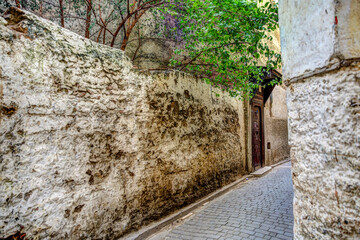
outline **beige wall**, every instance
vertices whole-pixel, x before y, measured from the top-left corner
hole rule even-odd
[[[23,225],[28,238],[75,239],[86,238],[115,239],[123,234],[170,212],[232,181],[244,173],[245,157],[245,122],[243,103],[225,95],[216,99],[210,86],[193,77],[178,73],[165,73],[141,74],[135,71],[123,52],[97,44],[30,14],[25,16],[12,11],[5,20],[0,17],[0,101],[1,107],[0,124],[0,189],[0,239],[18,232]]]
[[[271,165],[285,159],[289,157],[290,149],[288,143],[288,118],[286,102],[286,91],[285,87],[281,86],[276,86],[273,91],[271,95],[267,101],[265,105],[264,112],[265,117],[264,121],[265,129],[265,165]],[[270,146],[267,145],[270,143]]]
[[[282,50],[284,65],[283,71],[286,84],[288,85],[289,137],[291,149],[292,173],[294,185],[294,239],[360,239],[360,140],[360,117],[360,38],[359,31],[354,30],[354,26],[359,26],[360,20],[359,16],[360,8],[359,1],[355,0],[344,1],[326,0],[322,1],[312,0],[295,1],[287,0],[280,0],[280,23]]]
[[[360,219],[360,194],[359,190],[360,184],[360,144],[359,139],[360,133],[359,122],[360,64],[359,62],[350,67],[344,67],[336,71],[312,77],[303,82],[293,83],[288,89],[290,138],[293,181],[295,190],[294,210],[295,224],[295,239],[359,239],[360,235],[359,231]]]
[[[30,14],[11,12],[5,20],[0,18],[0,101],[1,107],[0,124],[0,166],[1,172],[0,211],[3,220],[0,224],[0,238],[9,236],[20,230],[20,225],[24,226],[23,232],[30,238],[74,239],[85,238],[107,238],[114,239],[136,228],[187,204],[234,180],[251,168],[251,145],[246,144],[249,140],[249,127],[248,102],[243,102],[223,94],[219,97],[215,97],[214,89],[194,77],[177,72],[139,73],[122,51],[97,44]],[[284,94],[282,88],[275,88],[269,123],[278,126],[277,119],[283,119]],[[270,132],[269,140],[273,146],[280,146],[284,142],[277,139],[276,132]],[[273,162],[278,160],[277,154],[272,154]]]

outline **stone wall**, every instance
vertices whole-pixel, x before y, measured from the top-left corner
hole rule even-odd
[[[342,1],[328,0],[324,1],[310,0],[297,1],[283,0],[280,3],[280,25],[282,45],[283,67],[284,78],[288,86],[289,136],[291,150],[292,170],[295,196],[294,203],[294,211],[295,223],[294,227],[295,239],[360,239],[360,233],[360,123],[360,38],[359,31],[353,28],[360,25],[360,3],[356,0]]]
[[[30,14],[11,9],[0,21],[0,179],[0,238],[8,237],[19,231],[27,234],[30,239],[116,239],[127,232],[178,208],[230,182],[243,173],[245,162],[245,125],[243,102],[224,96],[215,99],[210,86],[193,77],[178,73],[141,74],[135,71],[123,52],[97,44]]]
[[[284,86],[276,86],[272,92],[270,96],[265,105],[264,112],[264,121],[265,129],[264,133],[265,137],[265,165],[271,165],[276,163],[289,157],[290,149],[288,143],[288,122],[287,118],[288,116],[287,112],[286,99],[286,90]]]
[[[295,236],[299,239],[348,239],[352,237],[357,240],[360,236],[359,228],[360,222],[359,212],[360,206],[360,130],[359,126],[360,104],[360,63],[354,63],[354,66],[341,68],[337,71],[318,76],[314,76],[303,83],[295,83],[290,86],[289,95],[289,120],[290,132],[289,136],[292,149],[293,176],[295,191],[294,211],[295,215]]]

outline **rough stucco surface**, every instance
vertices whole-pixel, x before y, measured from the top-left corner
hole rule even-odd
[[[359,36],[354,29],[358,22],[359,4],[354,1],[323,1],[309,0],[301,1],[301,9],[297,8],[298,1],[281,0],[280,4],[281,8],[280,21],[283,61],[284,59],[284,74],[288,84],[287,95],[289,122],[289,141],[291,149],[292,168],[294,187],[294,239],[360,239],[360,123],[360,87]],[[317,34],[308,34],[315,30]],[[332,20],[337,16],[338,22]],[[332,60],[338,64],[333,65]],[[307,71],[306,75],[302,74]]]
[[[282,103],[286,102],[286,89],[282,86],[276,86],[273,91],[271,95],[267,101],[265,105],[264,112],[265,117],[264,121],[265,129],[265,164],[270,165],[274,164],[288,157],[290,153],[290,149],[288,143],[288,119],[287,107]],[[268,143],[270,143],[270,150],[268,147]]]
[[[241,174],[244,168],[245,157],[244,120],[242,102],[225,96],[214,100],[210,87],[192,77],[176,73],[148,75],[140,75],[132,70],[132,66],[122,52],[94,43],[29,14],[25,17],[16,13],[7,16],[7,22],[0,18],[0,101],[1,107],[0,146],[0,238],[10,236],[21,229],[31,239],[115,239],[128,231],[186,204],[229,182]]]
[[[295,229],[295,239],[360,239],[360,233],[360,149],[360,96],[360,64],[355,62],[352,66],[343,68],[338,71],[310,78],[303,82],[296,83],[290,86],[288,92],[289,123],[290,130],[289,134],[292,159],[292,169],[295,194],[294,203]]]

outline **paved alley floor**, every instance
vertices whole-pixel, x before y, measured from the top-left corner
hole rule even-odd
[[[251,180],[240,188],[235,189],[224,195],[214,200],[192,215],[179,225],[175,226],[171,229],[166,230],[150,238],[152,240],[158,240],[162,239],[171,240],[179,240],[186,239],[190,240],[211,239],[285,239],[293,239],[293,193],[291,175],[291,168],[290,161],[274,168],[269,174],[257,179]]]

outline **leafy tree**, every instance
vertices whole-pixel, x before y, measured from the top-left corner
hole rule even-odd
[[[158,14],[153,15],[157,25],[165,26],[169,29],[160,30],[158,34],[149,37],[153,39],[174,40],[176,47],[175,54],[168,68],[190,72],[198,75],[208,83],[227,92],[232,96],[242,98],[251,97],[254,92],[261,84],[264,71],[278,68],[280,64],[280,54],[273,51],[268,44],[272,39],[271,33],[278,28],[278,14],[277,3],[271,0],[264,3],[260,0],[18,0],[5,0],[5,6],[19,6],[57,22],[62,26],[84,34],[84,36],[98,42],[125,50],[129,42],[138,42],[131,59],[135,59],[141,46],[146,44],[144,40],[150,36],[141,36],[140,19],[149,11],[155,11],[160,8],[164,19],[160,19]],[[130,36],[135,29],[137,35],[130,40]],[[277,84],[279,80],[274,80],[270,84]]]
[[[166,8],[165,12],[169,13],[177,19],[178,26],[172,30],[177,35],[179,27],[182,33],[183,43],[175,52],[179,55],[187,56],[186,60],[181,61],[176,58],[172,58],[172,66],[180,70],[185,70],[200,75],[208,83],[227,92],[234,97],[244,98],[252,96],[254,90],[259,88],[264,71],[278,68],[281,62],[280,54],[273,51],[268,44],[272,39],[270,33],[276,30],[278,26],[278,4],[272,1],[264,3],[254,0],[178,0]],[[273,80],[270,84],[275,85],[280,80]],[[260,67],[260,60],[266,63]]]

